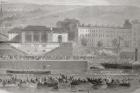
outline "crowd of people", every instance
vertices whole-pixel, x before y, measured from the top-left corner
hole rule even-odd
[[[11,55],[0,55],[0,60],[83,60],[96,58],[93,56],[25,56]]]
[[[100,78],[93,78],[95,77],[91,78],[87,77],[85,79],[78,77],[80,78],[76,78],[73,76],[68,76],[61,74],[60,73],[59,77],[50,76],[38,78],[37,77],[28,79],[29,78],[25,79],[19,79],[15,77],[12,77],[8,79],[0,79],[0,81],[1,87],[5,87],[9,85],[14,85],[20,88],[30,87],[41,88],[49,88],[49,87],[54,89],[58,89],[62,87],[60,86],[65,86],[65,89],[67,84],[67,87],[72,88],[77,87],[75,86],[87,84],[92,88],[94,89],[97,88],[101,88],[101,86],[106,86],[106,88],[121,87],[130,87],[131,85],[129,79],[123,78],[121,80],[119,79],[115,79],[111,78],[113,79],[104,78],[98,77]]]

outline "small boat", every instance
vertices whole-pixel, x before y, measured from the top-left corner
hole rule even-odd
[[[35,83],[28,83],[27,86],[29,88],[37,88],[37,84]]]
[[[5,85],[1,84],[0,85],[1,88],[6,88],[11,87],[9,88],[13,87],[17,87],[17,85],[15,84],[3,84]]]
[[[49,88],[58,89],[58,83],[54,81],[48,81],[50,82],[39,83],[37,84],[37,88]]]
[[[17,87],[22,88],[37,88],[37,84],[33,83],[22,83],[17,85],[19,86]]]

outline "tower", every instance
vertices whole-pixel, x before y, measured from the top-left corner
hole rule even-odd
[[[3,9],[2,0],[1,0],[0,5],[0,33],[4,32],[3,31],[2,27],[3,23]]]

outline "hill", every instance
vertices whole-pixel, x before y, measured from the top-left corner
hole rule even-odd
[[[74,18],[79,19],[81,23],[90,24],[97,24],[116,25],[122,25],[125,19],[140,19],[140,9],[139,7],[129,6],[85,6],[67,5],[45,5],[27,4],[11,4],[9,3],[4,5],[4,14],[5,16],[3,18],[5,25],[11,27],[19,26],[34,25],[40,25],[53,26],[55,25],[57,21],[62,20],[66,18]]]

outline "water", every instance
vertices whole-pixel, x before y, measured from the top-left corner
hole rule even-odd
[[[134,93],[132,92],[137,93],[138,86],[133,86],[129,88],[121,88],[107,89],[98,89],[96,90],[94,89],[82,91],[72,91],[68,89],[55,90],[47,89],[42,89],[28,88],[20,89],[22,88],[10,88],[0,89],[0,93]],[[139,91],[138,93],[140,93]]]
[[[13,93],[11,92],[7,92],[9,91],[3,90],[1,88],[0,93]]]

